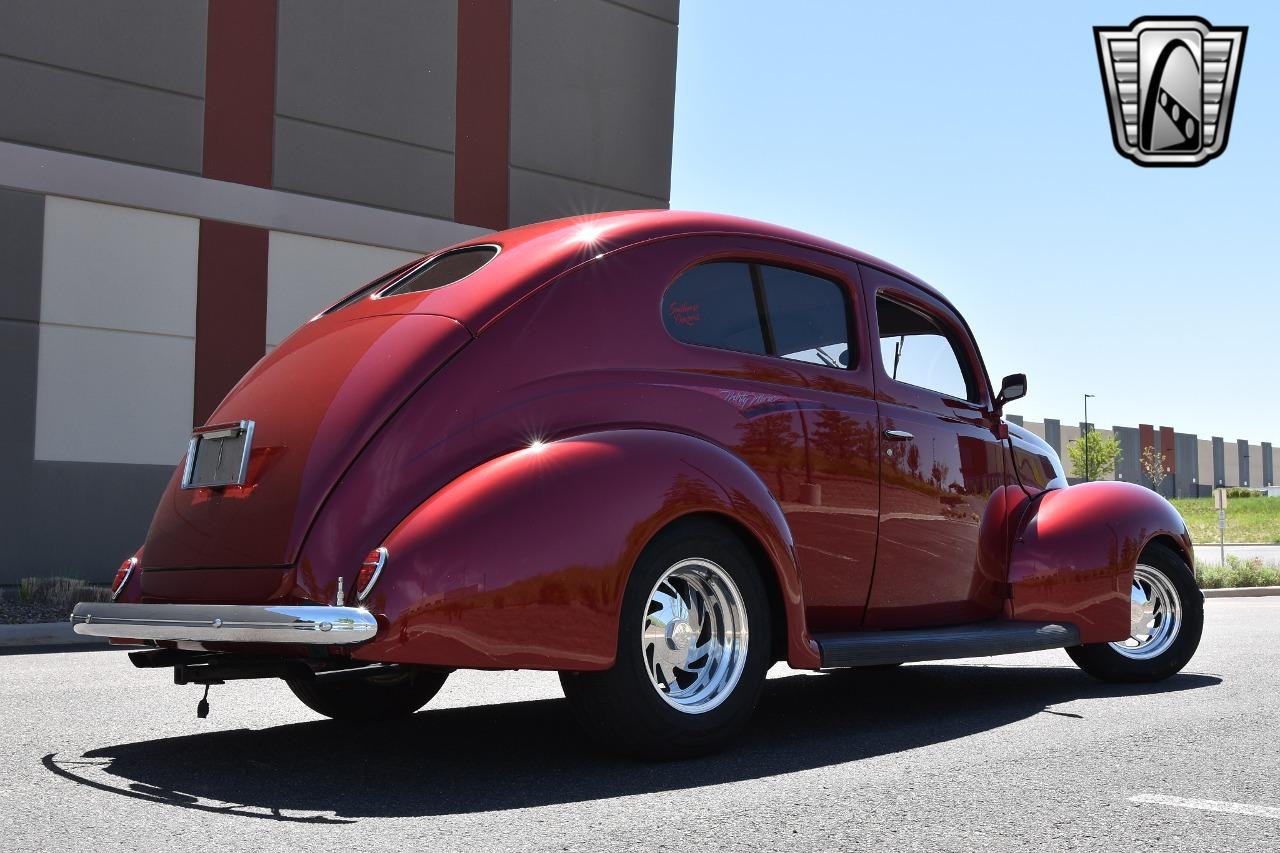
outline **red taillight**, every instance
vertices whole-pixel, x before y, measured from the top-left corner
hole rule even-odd
[[[388,552],[385,547],[379,547],[369,553],[362,564],[356,578],[355,589],[358,601],[363,601],[369,594],[376,583],[387,560]]]
[[[138,557],[134,556],[127,559],[122,563],[117,571],[112,583],[112,599],[117,598],[127,583],[133,570],[138,563]]]

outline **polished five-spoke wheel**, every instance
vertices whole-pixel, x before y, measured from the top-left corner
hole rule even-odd
[[[581,726],[601,745],[615,751],[661,759],[683,758],[719,748],[745,726],[753,710],[772,659],[769,601],[760,564],[733,529],[704,518],[677,522],[652,541],[635,564],[627,585],[620,614],[616,664],[609,670],[561,674],[562,685]]]
[[[1068,653],[1082,669],[1103,680],[1119,682],[1143,682],[1160,680],[1180,671],[1190,659],[1198,645],[1203,625],[1203,596],[1184,557],[1165,545],[1154,543],[1143,552],[1135,568],[1130,595],[1130,636],[1124,640],[1080,646],[1068,649]]]

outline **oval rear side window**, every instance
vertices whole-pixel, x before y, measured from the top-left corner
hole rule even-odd
[[[491,260],[498,252],[498,246],[484,245],[459,249],[439,255],[416,271],[406,276],[382,293],[378,294],[379,298],[431,290],[454,283],[477,271]]]

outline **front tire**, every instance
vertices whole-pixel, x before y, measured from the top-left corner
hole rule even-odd
[[[1176,674],[1188,663],[1198,647],[1203,627],[1203,596],[1185,559],[1172,549],[1157,543],[1148,546],[1138,560],[1131,591],[1131,636],[1123,641],[1083,645],[1066,649],[1072,660],[1086,672],[1104,681],[1120,683],[1155,682]]]
[[[448,673],[419,669],[412,669],[408,672],[340,680],[330,683],[313,680],[291,679],[287,681],[290,690],[309,708],[317,713],[335,720],[348,721],[390,720],[411,715],[427,704],[443,686]]]
[[[662,760],[686,758],[720,749],[746,726],[757,702],[772,657],[768,598],[755,557],[731,531],[716,523],[699,521],[682,523],[664,532],[647,547],[631,573],[621,607],[617,654],[613,669],[599,672],[561,673],[561,684],[581,726],[596,743],[610,751]]]

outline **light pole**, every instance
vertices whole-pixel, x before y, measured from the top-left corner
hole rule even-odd
[[[1088,399],[1094,397],[1095,395],[1084,393],[1084,434],[1083,438],[1085,457],[1085,466],[1086,482],[1091,482],[1091,471],[1089,463],[1089,453],[1088,434],[1089,430],[1088,407]]]

